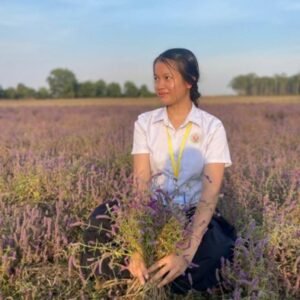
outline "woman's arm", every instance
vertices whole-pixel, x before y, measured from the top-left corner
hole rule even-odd
[[[224,173],[224,163],[210,163],[205,165],[204,169],[204,173],[202,183],[203,184],[202,189],[201,197],[198,203],[196,210],[192,219],[191,228],[190,244],[183,254],[188,261],[191,262],[201,242],[207,228],[210,222],[216,207]]]
[[[133,157],[133,167],[134,185],[134,189],[136,189],[141,192],[146,191],[148,190],[150,178],[151,177],[150,164],[149,154],[147,153],[143,153],[141,154],[134,154]]]
[[[202,238],[212,217],[218,200],[218,196],[223,177],[225,164],[223,163],[209,163],[205,165],[204,170],[203,187],[200,199],[196,210],[192,219],[192,224],[190,239],[190,243],[187,241],[186,248],[180,256],[173,253],[164,257],[152,265],[148,270],[150,274],[159,268],[161,269],[150,279],[154,282],[159,281],[161,282],[156,286],[161,287],[173,280],[185,270],[191,262],[202,240]],[[168,271],[168,273],[162,280],[162,278]]]

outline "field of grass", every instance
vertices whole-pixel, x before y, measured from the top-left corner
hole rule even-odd
[[[25,100],[10,100],[0,99],[0,107],[29,106],[51,106],[55,105],[60,106],[80,106],[109,105],[113,106],[118,105],[142,105],[159,106],[160,102],[158,98],[89,98],[85,98],[80,99],[76,98],[77,99],[53,99],[37,100],[33,99]],[[223,104],[246,103],[259,103],[296,104],[300,104],[300,96],[257,96],[253,97],[249,96],[206,96],[201,98],[200,102],[203,104]]]
[[[93,209],[102,202],[127,192],[127,179],[132,171],[131,151],[133,130],[133,124],[138,114],[159,105],[158,99],[87,99],[69,100],[52,100],[0,101],[0,295],[0,299],[99,299],[108,292],[103,290],[94,282],[85,282],[79,271],[77,243],[82,241],[82,227],[73,225],[79,221],[85,222]],[[223,272],[231,292],[221,297],[217,291],[208,298],[196,292],[189,295],[189,299],[279,299],[300,299],[300,159],[300,97],[207,97],[200,100],[200,107],[220,118],[226,128],[233,165],[226,170],[218,207],[226,218],[236,226],[239,234],[233,266],[224,266]]]

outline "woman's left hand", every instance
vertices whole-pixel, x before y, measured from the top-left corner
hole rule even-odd
[[[151,282],[160,281],[163,276],[168,272],[167,276],[156,286],[159,288],[167,284],[175,279],[175,278],[184,273],[187,268],[189,264],[189,261],[182,255],[177,255],[174,253],[171,254],[166,256],[159,260],[155,263],[149,268],[148,267],[148,272],[150,273],[161,267],[162,267],[150,280]]]

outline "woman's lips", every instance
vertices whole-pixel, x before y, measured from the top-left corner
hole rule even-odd
[[[170,94],[168,93],[159,93],[159,96],[164,96]]]

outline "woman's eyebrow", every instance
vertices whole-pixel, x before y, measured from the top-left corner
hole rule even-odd
[[[164,73],[161,75],[173,75],[170,73]],[[157,76],[157,74],[155,73],[153,74]]]

